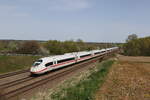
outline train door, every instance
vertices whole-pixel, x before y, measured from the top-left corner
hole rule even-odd
[[[76,53],[75,58],[76,62],[78,62],[78,61],[80,58],[81,57],[77,54]]]
[[[75,60],[77,63],[78,58],[77,54],[75,54]]]
[[[94,57],[94,51],[92,51],[91,54],[92,57]]]
[[[53,64],[56,65],[57,63],[57,61],[54,57],[53,62]]]
[[[56,67],[57,63],[57,61],[54,57],[53,62],[54,67],[55,65],[54,69],[58,67]]]

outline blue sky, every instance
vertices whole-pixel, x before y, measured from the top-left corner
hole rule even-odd
[[[124,42],[128,35],[134,33],[138,35],[139,37],[150,36],[150,0],[0,0],[0,39],[13,39],[36,40],[68,40],[73,39],[75,40],[79,38],[85,41],[96,42]]]

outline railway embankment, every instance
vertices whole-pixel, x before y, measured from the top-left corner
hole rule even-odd
[[[104,81],[111,66],[115,61],[114,59],[110,59],[102,62],[101,63],[97,62],[94,64],[90,66],[92,66],[91,69],[85,70],[75,75],[71,78],[61,82],[60,84],[53,88],[49,89],[47,90],[49,91],[40,92],[35,95],[31,100],[64,100],[70,100],[70,97],[73,100],[86,100],[91,99],[93,98],[96,91],[99,87],[100,85],[98,84],[102,84]]]

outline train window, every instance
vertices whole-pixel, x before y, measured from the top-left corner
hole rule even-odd
[[[99,54],[101,52],[95,52],[97,53],[93,53],[95,54]]]
[[[41,58],[40,60],[35,61],[37,62],[42,62]]]
[[[47,67],[51,65],[53,65],[53,62],[50,62],[44,65]]]
[[[83,57],[90,56],[92,54],[89,54],[80,56],[82,58]]]
[[[56,62],[60,63],[72,60],[76,59],[73,57],[74,58],[70,58],[59,60]]]
[[[42,60],[37,60],[33,65],[33,66],[37,66],[41,64],[42,62]]]

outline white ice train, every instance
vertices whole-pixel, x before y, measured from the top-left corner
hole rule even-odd
[[[85,51],[81,52],[67,53],[63,55],[59,55],[47,57],[41,58],[38,60],[34,62],[34,63],[30,69],[31,74],[42,74],[49,71],[63,67],[69,65],[79,62],[86,60],[102,55],[113,51],[114,50],[118,49],[118,47],[115,47],[111,48],[103,49],[99,50]]]

